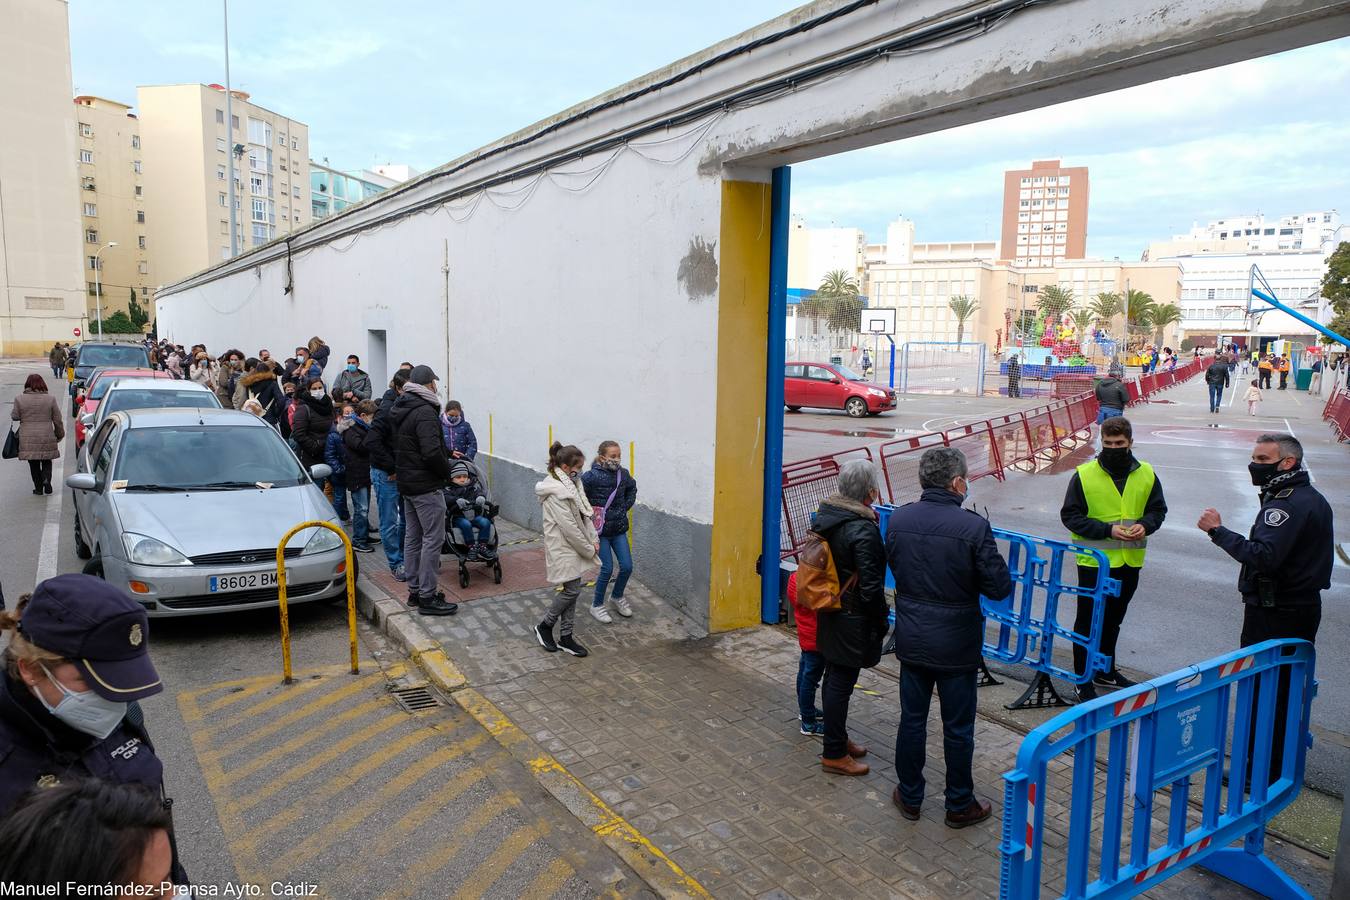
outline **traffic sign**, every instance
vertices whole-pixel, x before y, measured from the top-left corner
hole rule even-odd
[[[77,338],[81,336],[82,332],[80,327],[74,327],[73,330],[73,335]]]

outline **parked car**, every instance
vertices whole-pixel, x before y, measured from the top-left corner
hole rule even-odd
[[[84,444],[86,428],[83,420],[84,416],[96,412],[104,395],[113,384],[123,379],[173,379],[169,373],[145,368],[122,368],[104,367],[93,371],[82,388],[77,391],[72,400],[72,414],[75,418],[75,432],[77,449]]]
[[[141,604],[152,618],[275,607],[277,603],[276,545],[291,527],[313,519],[337,523],[335,512],[313,480],[332,474],[323,464],[306,471],[274,427],[246,412],[218,409],[141,409],[112,412],[98,425],[78,466],[65,482],[75,493],[74,541],[78,557],[89,560],[84,571],[112,582]],[[325,528],[298,532],[286,546],[288,601],[305,602],[345,595],[345,554],[342,539]]]
[[[804,407],[844,410],[855,419],[895,409],[897,404],[894,390],[867,380],[846,366],[820,363],[788,362],[785,369],[785,405],[789,410],[797,411]]]
[[[112,367],[150,369],[150,364],[148,351],[143,344],[96,341],[82,343],[75,348],[74,377],[69,391],[72,397],[82,388],[95,369]]]
[[[82,418],[83,424],[92,431],[110,414],[119,411],[135,409],[157,409],[192,408],[221,409],[221,404],[215,392],[196,382],[170,379],[122,379],[109,387],[95,412],[86,414]]]

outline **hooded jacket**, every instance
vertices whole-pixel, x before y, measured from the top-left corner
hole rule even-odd
[[[344,400],[347,392],[353,393],[358,400],[370,399],[372,395],[372,386],[369,374],[358,368],[356,372],[348,372],[344,367],[333,383],[332,395],[339,401]]]
[[[346,485],[349,490],[356,490],[371,487],[370,469],[371,465],[367,441],[371,432],[369,427],[360,417],[345,420],[338,424],[346,454]],[[341,427],[348,422],[347,428]]]
[[[615,471],[608,470],[597,460],[581,477],[587,500],[594,509],[602,509],[612,493],[615,497],[606,510],[600,537],[611,538],[627,533],[629,529],[628,513],[636,503],[637,487],[635,479],[621,467]],[[614,494],[617,480],[620,489]]]
[[[235,409],[242,409],[244,402],[251,398],[257,400],[264,410],[262,418],[274,427],[278,424],[286,404],[286,400],[275,374],[270,369],[261,367],[240,377],[237,382],[233,398]]]
[[[854,587],[841,596],[842,610],[817,612],[816,648],[830,664],[849,668],[873,667],[880,660],[882,643],[888,627],[888,608],[884,593],[886,559],[884,544],[877,523],[877,514],[868,506],[837,493],[821,502],[811,528],[827,540],[841,585],[845,584],[856,574],[858,579]]]
[[[1124,411],[1128,405],[1129,400],[1126,386],[1115,375],[1109,375],[1099,381],[1094,390],[1095,396],[1100,406],[1118,409]]]
[[[295,396],[296,406],[292,423],[292,438],[299,449],[300,461],[307,467],[324,463],[324,454],[327,437],[333,421],[333,402],[327,395],[315,399],[308,391],[298,391]]]
[[[450,465],[439,421],[439,401],[425,386],[409,383],[390,409],[391,444],[398,487],[401,495],[416,496],[443,489],[449,483]]]
[[[477,449],[476,437],[472,427],[462,415],[459,422],[452,424],[447,416],[443,414],[440,419],[447,448],[450,453],[458,452],[471,461],[476,457]]]
[[[998,551],[989,522],[972,511],[961,508],[961,497],[944,488],[925,488],[919,501],[902,506],[892,513],[886,538],[887,555],[896,586],[895,654],[902,663],[950,673],[973,672],[980,667],[984,634],[981,594],[1000,601],[1011,593],[1013,586],[1007,564]]]
[[[347,456],[342,434],[350,424],[351,419],[343,419],[333,424],[325,440],[324,461],[331,469],[333,478],[346,487]]]
[[[562,584],[580,577],[600,563],[595,546],[597,539],[591,519],[592,509],[578,483],[562,473],[546,472],[544,478],[536,484],[535,491],[541,502],[547,580],[554,584]]]

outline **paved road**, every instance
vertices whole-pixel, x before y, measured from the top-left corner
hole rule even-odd
[[[165,761],[168,793],[175,798],[175,824],[187,869],[197,884],[308,882],[324,897],[404,897],[438,895],[512,897],[584,897],[611,889],[641,895],[644,885],[587,829],[583,827],[466,712],[433,696],[427,708],[409,712],[397,703],[395,690],[425,685],[418,673],[363,624],[360,630],[361,674],[348,673],[345,608],[318,604],[294,607],[292,622],[297,683],[283,687],[275,611],[155,621],[151,629],[154,660],[168,689],[143,704],[157,752]],[[11,602],[41,576],[81,570],[68,532],[73,513],[68,491],[33,497],[25,465],[14,461],[0,467],[0,503],[8,515],[0,539],[0,574]],[[0,402],[6,410],[35,366],[0,362]],[[74,451],[71,436],[62,463]]]

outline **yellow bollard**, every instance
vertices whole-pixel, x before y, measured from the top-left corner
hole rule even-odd
[[[550,422],[548,428],[548,445],[550,449],[551,449],[554,442],[553,427]]]
[[[330,522],[314,520],[302,523],[294,527],[281,538],[277,551],[278,590],[283,658],[284,684],[293,684],[291,660],[288,603],[286,594],[285,549],[291,538],[300,531],[315,527],[326,528],[341,537],[345,550],[345,570],[347,589],[349,638],[351,669],[352,674],[359,674],[356,626],[355,572],[351,541],[342,529]]]

